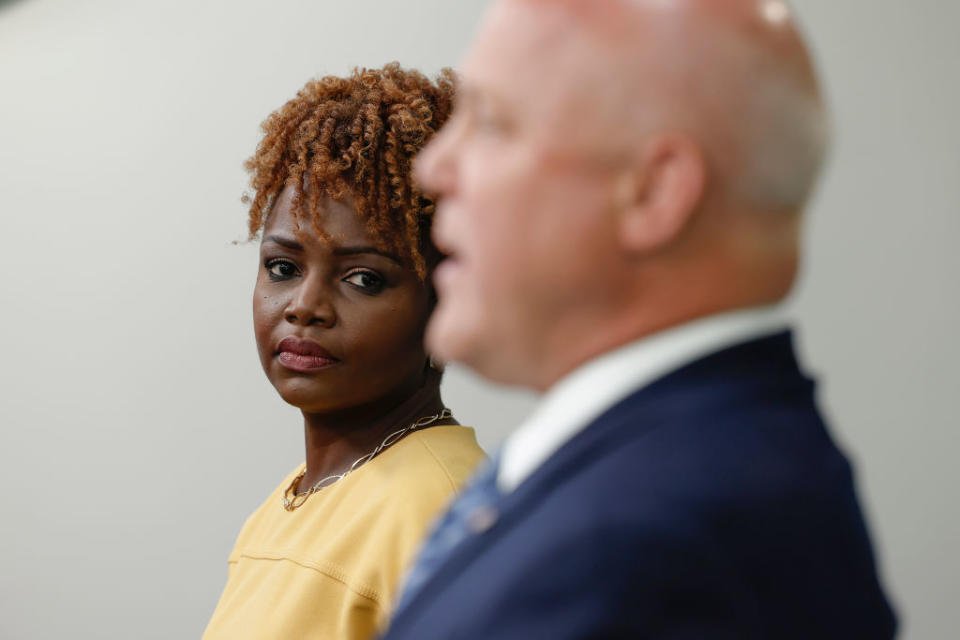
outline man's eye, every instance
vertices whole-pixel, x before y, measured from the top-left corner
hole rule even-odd
[[[384,288],[384,282],[382,277],[371,271],[363,270],[359,270],[350,273],[344,279],[344,281],[362,290],[367,293],[378,293]]]
[[[505,129],[504,124],[502,120],[491,116],[481,115],[475,118],[475,125],[477,130],[484,133],[495,134],[501,134]]]
[[[483,134],[489,134],[500,135],[506,133],[509,127],[506,119],[501,115],[490,109],[477,109],[472,115],[471,120],[475,130]]]
[[[268,261],[265,265],[271,278],[274,279],[286,279],[291,277],[296,274],[296,265],[286,260],[274,259]]]

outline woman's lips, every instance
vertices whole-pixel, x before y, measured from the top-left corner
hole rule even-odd
[[[327,368],[341,362],[316,342],[290,336],[284,339],[279,344],[277,350],[277,356],[281,365],[291,370],[299,372],[307,372]]]

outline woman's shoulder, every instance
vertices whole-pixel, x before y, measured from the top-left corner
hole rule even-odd
[[[473,428],[457,425],[434,427],[415,432],[408,436],[409,442],[406,448],[411,456],[416,456],[425,471],[439,473],[448,479],[454,491],[471,477],[477,468],[486,458],[486,454],[479,445]]]
[[[473,429],[460,426],[437,426],[408,434],[353,474],[353,482],[343,485],[343,501],[349,502],[352,524],[356,526],[358,536],[382,537],[377,545],[396,557],[387,564],[395,562],[398,576],[415,550],[419,548],[433,521],[463,487],[486,458],[476,439]]]
[[[432,487],[443,490],[456,492],[473,474],[479,465],[486,459],[486,455],[477,442],[473,428],[456,425],[431,427],[411,433],[380,454],[378,464],[370,466],[377,468],[380,481],[403,481],[404,485],[416,490],[427,490]]]

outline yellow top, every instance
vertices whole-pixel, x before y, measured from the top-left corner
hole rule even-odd
[[[343,479],[309,497],[301,507],[291,513],[284,510],[280,500],[284,490],[303,466],[298,467],[247,520],[228,559],[228,581],[202,639],[207,640],[300,639],[347,640],[372,638],[388,621],[394,594],[436,515],[442,510],[484,457],[472,429],[459,426],[435,426],[411,433]]]

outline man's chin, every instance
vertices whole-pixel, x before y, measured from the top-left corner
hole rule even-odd
[[[425,343],[427,350],[432,356],[441,361],[461,364],[481,376],[491,381],[502,384],[536,388],[527,378],[517,376],[523,367],[516,367],[512,352],[495,349],[488,345],[495,344],[493,336],[482,331],[491,327],[480,322],[478,314],[460,313],[452,313],[440,306],[433,314],[425,332]]]
[[[468,351],[469,318],[465,318],[460,314],[453,311],[441,302],[434,311],[427,325],[424,338],[427,351],[434,357],[445,362],[465,362]]]

